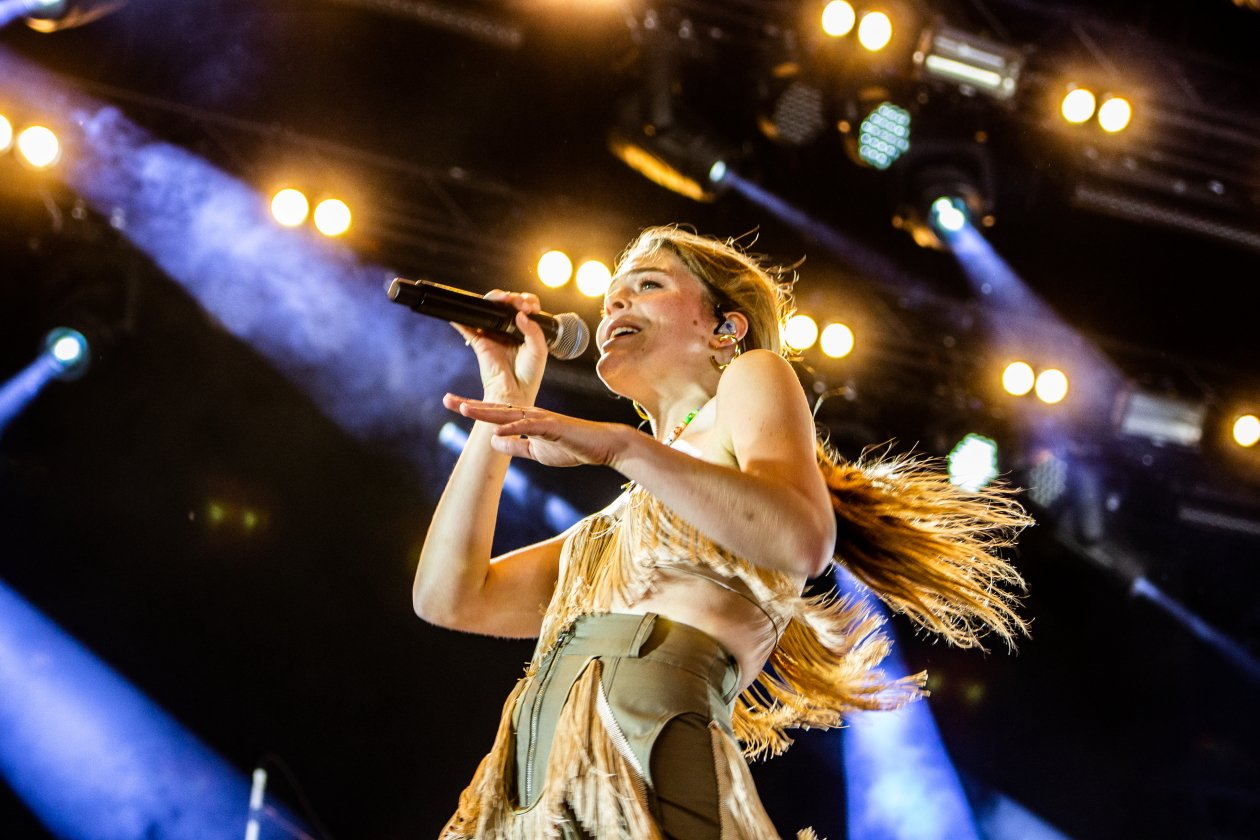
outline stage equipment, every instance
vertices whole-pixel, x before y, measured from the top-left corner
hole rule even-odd
[[[13,126],[9,119],[0,113],[0,154],[4,154],[13,146],[14,134]]]
[[[578,267],[576,274],[576,283],[580,292],[587,297],[596,298],[602,297],[607,291],[611,283],[611,270],[600,260],[587,260]]]
[[[885,170],[909,151],[912,119],[909,111],[889,101],[882,101],[869,111],[860,124],[856,140],[856,158],[859,162],[879,170]]]
[[[1250,448],[1260,441],[1260,418],[1252,414],[1247,414],[1237,417],[1231,428],[1232,438],[1237,445],[1244,448]]]
[[[557,250],[549,250],[539,258],[536,269],[540,282],[548,288],[560,288],[573,278],[574,268],[572,260],[565,252]]]
[[[25,128],[17,135],[15,144],[19,161],[30,168],[38,170],[46,169],[54,165],[60,160],[62,153],[61,143],[54,131],[42,125],[33,125]]]
[[[1145,391],[1132,385],[1117,404],[1116,429],[1122,435],[1146,439],[1157,446],[1172,445],[1197,449],[1202,440],[1208,409],[1206,404],[1193,400]]]
[[[517,310],[509,304],[488,300],[477,294],[424,280],[411,280],[395,277],[386,289],[390,299],[418,313],[482,330],[510,343],[522,343],[524,339],[515,324]],[[564,359],[575,359],[586,350],[590,336],[588,326],[574,312],[554,316],[540,312],[527,316],[541,328],[546,338],[551,355]]]
[[[324,235],[331,238],[343,235],[349,230],[352,220],[352,215],[349,207],[344,201],[334,198],[328,198],[320,201],[315,208],[313,215],[313,221],[317,230]]]
[[[75,329],[67,327],[59,327],[49,332],[44,341],[44,349],[58,369],[57,378],[65,380],[77,379],[85,373],[91,358],[89,343],[83,333]]]
[[[1057,404],[1066,399],[1069,391],[1069,381],[1067,375],[1061,370],[1054,368],[1042,370],[1038,375],[1034,387],[1034,392],[1039,400],[1049,405]]]
[[[998,476],[998,445],[993,439],[974,433],[968,433],[953,447],[947,458],[950,482],[970,492],[975,492],[986,486]]]
[[[852,4],[843,0],[831,0],[823,9],[821,17],[821,26],[824,33],[832,37],[842,37],[848,35],[855,27],[857,20],[856,11]]]
[[[1065,121],[1071,124],[1078,125],[1087,122],[1094,116],[1097,106],[1097,99],[1093,92],[1088,89],[1071,85],[1060,103],[1060,113]]]
[[[920,247],[950,251],[952,238],[966,227],[972,229],[993,224],[992,205],[989,197],[992,193],[986,158],[981,153],[959,149],[954,152],[944,149],[927,153],[908,179],[911,203],[902,206],[893,223],[908,231]]]
[[[734,152],[695,128],[674,119],[667,126],[661,127],[648,123],[623,121],[611,130],[607,141],[610,151],[627,165],[660,186],[697,201],[711,202],[725,189],[724,180]]]
[[[88,24],[126,5],[127,0],[24,0],[27,8],[27,25],[36,30],[47,33]]]
[[[296,227],[304,223],[310,214],[310,204],[304,193],[297,189],[291,188],[286,188],[278,191],[273,197],[270,207],[272,215],[279,224],[286,227]]]
[[[891,18],[885,13],[881,11],[874,11],[864,14],[861,18],[857,28],[857,37],[860,44],[870,52],[877,52],[885,48],[891,41],[893,37],[893,26]]]
[[[917,76],[922,80],[945,82],[956,87],[966,95],[980,93],[1000,101],[1009,101],[1015,96],[1024,62],[1024,56],[1019,50],[951,27],[940,27],[924,32],[918,49],[913,56]]]
[[[1002,374],[1002,384],[1005,391],[1012,396],[1024,396],[1032,391],[1036,379],[1034,370],[1028,363],[1021,361],[1016,361],[1007,365]]]
[[[803,314],[797,314],[788,319],[783,328],[783,341],[789,347],[795,350],[802,351],[810,348],[818,341],[819,331],[816,321],[811,317]]]
[[[822,331],[819,340],[821,350],[826,356],[837,359],[846,357],[852,352],[855,346],[855,336],[852,329],[843,323],[830,323]]]
[[[1117,96],[1105,96],[1099,107],[1097,117],[1099,125],[1104,131],[1114,134],[1123,130],[1129,126],[1133,115],[1132,105],[1126,98]]]

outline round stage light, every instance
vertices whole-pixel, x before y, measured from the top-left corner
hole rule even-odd
[[[1068,378],[1061,370],[1051,368],[1043,371],[1037,376],[1034,388],[1037,397],[1047,404],[1057,404],[1066,398],[1069,388]]]
[[[573,262],[565,252],[557,250],[549,250],[539,258],[536,271],[541,283],[548,288],[557,288],[563,286],[573,277]]]
[[[584,262],[577,268],[576,281],[579,291],[584,295],[594,298],[602,297],[607,291],[611,283],[611,272],[607,265],[598,260],[589,260]]]
[[[1233,438],[1238,445],[1245,448],[1250,448],[1260,441],[1260,418],[1254,415],[1249,414],[1238,417],[1235,421],[1232,430]]]
[[[843,0],[833,0],[824,7],[821,18],[821,25],[825,34],[834,37],[841,37],[851,33],[856,23],[856,13],[852,4]]]
[[[876,107],[867,116],[860,125],[858,141],[858,156],[862,161],[879,170],[886,169],[910,149],[911,115],[907,110],[885,100]]]
[[[310,210],[308,198],[299,190],[291,188],[286,188],[278,191],[273,197],[271,204],[271,210],[273,217],[280,224],[286,227],[296,227],[304,223],[308,216]]]
[[[352,214],[347,204],[339,199],[323,199],[316,207],[313,216],[313,220],[316,227],[324,236],[333,237],[345,234],[350,228],[352,221]]]
[[[1093,116],[1096,106],[1096,98],[1092,92],[1083,88],[1073,88],[1063,98],[1060,109],[1063,117],[1067,122],[1074,124],[1081,124],[1087,121]]]
[[[783,329],[783,341],[790,348],[800,351],[805,350],[813,346],[818,340],[819,332],[817,324],[810,316],[797,314],[788,319]]]
[[[82,373],[90,360],[89,345],[87,339],[80,331],[67,327],[59,327],[49,332],[44,339],[44,347],[59,371],[58,376],[62,378],[73,378]]]
[[[709,181],[715,184],[721,184],[729,172],[728,166],[724,160],[717,160],[710,168],[708,174]]]
[[[7,152],[12,146],[14,137],[12,124],[4,115],[0,114],[0,154]]]
[[[1014,396],[1023,396],[1032,391],[1036,378],[1033,368],[1024,361],[1016,361],[1007,365],[1002,374],[1002,384],[1005,391]]]
[[[61,157],[61,145],[55,133],[45,126],[34,125],[23,130],[17,135],[16,144],[20,160],[34,169],[45,169],[57,163]]]
[[[863,16],[858,27],[858,40],[863,47],[872,52],[876,52],[887,46],[891,40],[893,32],[892,21],[886,13],[875,11]]]
[[[947,196],[943,196],[934,200],[930,206],[929,219],[934,226],[943,232],[956,233],[962,230],[968,221],[968,216],[965,203],[959,199]]]
[[[831,323],[823,329],[819,339],[821,351],[830,358],[843,358],[850,354],[855,346],[855,336],[851,328],[841,323]]]
[[[1130,123],[1132,116],[1132,107],[1128,100],[1122,97],[1109,97],[1104,99],[1098,110],[1098,121],[1101,128],[1110,133],[1116,133],[1126,128]]]
[[[975,492],[987,485],[998,476],[998,447],[995,441],[987,437],[974,433],[969,433],[958,442],[947,457],[948,471],[951,483],[969,492]]]

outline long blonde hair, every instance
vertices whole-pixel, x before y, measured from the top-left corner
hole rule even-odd
[[[1013,648],[1017,636],[1028,633],[1028,623],[1016,612],[1025,581],[1000,552],[1013,546],[1019,531],[1032,523],[1010,489],[999,484],[971,493],[952,484],[940,461],[891,453],[888,448],[868,452],[855,461],[846,460],[821,439],[817,443],[818,465],[828,486],[838,526],[835,559],[891,608],[960,647],[983,647],[982,638],[991,631]],[[703,236],[673,225],[646,228],[627,246],[618,262],[664,250],[675,256],[708,290],[717,314],[736,310],[748,317],[750,328],[740,343],[742,349],[764,348],[782,355],[788,351],[780,336],[783,324],[794,311],[791,289],[795,278],[794,267],[773,267],[733,241]]]

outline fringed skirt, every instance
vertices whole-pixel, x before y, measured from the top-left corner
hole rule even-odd
[[[579,617],[542,659],[532,677],[522,680],[508,699],[493,750],[482,763],[442,836],[448,840],[515,840],[609,838],[621,840],[731,840],[765,840],[778,837],[758,798],[749,771],[731,731],[730,715],[740,682],[736,660],[703,631],[654,615],[605,614]]]

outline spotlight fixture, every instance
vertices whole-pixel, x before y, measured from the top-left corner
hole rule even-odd
[[[950,237],[969,225],[979,228],[993,224],[992,205],[988,197],[992,192],[987,159],[968,148],[943,147],[932,151],[931,162],[914,165],[908,180],[907,201],[894,218],[894,225],[907,231],[921,247],[945,250],[951,249]]]
[[[278,190],[273,197],[270,207],[273,216],[278,223],[286,227],[296,227],[304,223],[308,217],[310,210],[309,200],[302,191],[292,188]]]
[[[1060,105],[1060,112],[1063,118],[1070,124],[1083,124],[1092,118],[1096,110],[1097,102],[1094,92],[1082,87],[1071,86],[1062,99]]]
[[[877,52],[883,49],[891,42],[893,35],[893,24],[889,15],[881,11],[872,11],[863,15],[857,27],[857,37],[860,44],[867,50],[871,52]]]
[[[33,169],[40,170],[46,169],[56,164],[61,158],[61,144],[55,132],[45,126],[34,125],[23,129],[17,136],[15,143],[19,160],[25,165]]]
[[[1118,96],[1109,96],[1104,98],[1098,109],[1097,117],[1099,125],[1103,130],[1109,133],[1117,133],[1125,129],[1130,124],[1132,117],[1132,106],[1126,98]]]
[[[913,58],[920,78],[935,80],[955,85],[965,94],[980,93],[1001,101],[1008,101],[1015,95],[1024,61],[1023,53],[1016,49],[951,27],[941,27],[924,33],[920,45]]]
[[[315,208],[313,214],[313,222],[318,231],[328,237],[336,237],[345,234],[351,226],[352,216],[350,209],[344,201],[334,198],[327,198],[320,201]]]
[[[783,328],[783,340],[786,345],[794,350],[801,351],[808,349],[818,341],[819,331],[816,321],[811,317],[803,314],[797,314],[788,319]]]
[[[558,288],[568,283],[574,273],[574,268],[572,260],[565,252],[558,250],[549,250],[540,257],[537,263],[536,272],[541,283],[548,288]]]
[[[993,439],[974,433],[968,433],[956,444],[947,457],[948,471],[951,483],[969,492],[977,492],[998,477],[998,445]]]
[[[735,154],[730,149],[712,139],[705,133],[674,118],[667,125],[659,126],[634,120],[634,110],[628,110],[625,118],[610,131],[608,142],[609,150],[627,165],[660,186],[697,201],[712,202],[727,186],[724,181]]]
[[[83,375],[90,361],[89,344],[84,334],[75,329],[67,327],[58,327],[47,334],[43,342],[45,351],[58,369],[57,377],[64,380],[73,380]]]
[[[857,137],[856,157],[859,162],[879,170],[885,170],[910,150],[911,118],[909,111],[889,101],[882,101],[873,108],[861,122]]]
[[[598,298],[603,296],[607,291],[611,283],[611,272],[607,265],[599,260],[587,260],[580,265],[576,272],[576,283],[580,292],[587,297]]]
[[[1248,448],[1255,446],[1260,440],[1260,418],[1253,414],[1246,414],[1235,418],[1231,431],[1233,440],[1239,447]]]
[[[1158,446],[1170,444],[1190,448],[1197,448],[1202,439],[1208,406],[1201,402],[1135,389],[1128,391],[1119,407],[1117,430],[1124,435],[1144,438]]]
[[[124,6],[128,0],[23,0],[27,8],[26,24],[35,30],[46,33],[88,24]]]
[[[14,138],[14,132],[12,123],[2,114],[0,114],[0,154],[4,154],[12,147]]]
[[[857,19],[856,11],[853,5],[845,0],[831,0],[823,9],[821,17],[821,25],[824,33],[832,37],[842,37],[848,35],[856,25]]]

